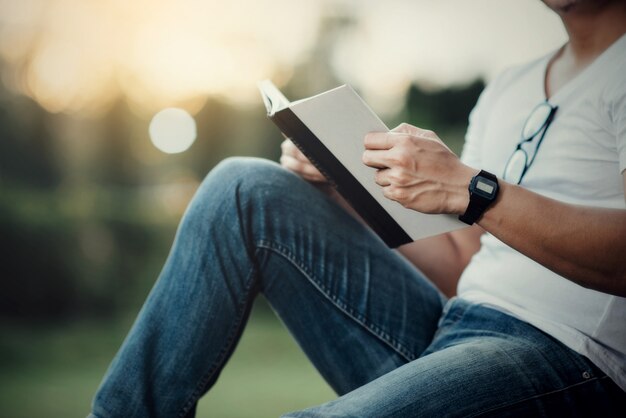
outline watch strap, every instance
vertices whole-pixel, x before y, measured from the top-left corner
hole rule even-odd
[[[482,215],[489,206],[490,206],[497,196],[498,187],[496,187],[495,193],[491,199],[485,197],[475,193],[473,193],[473,186],[475,186],[476,180],[478,177],[482,177],[492,181],[498,184],[497,177],[491,173],[481,170],[477,175],[472,178],[469,188],[470,197],[470,201],[464,214],[459,215],[459,220],[469,225],[473,225]]]

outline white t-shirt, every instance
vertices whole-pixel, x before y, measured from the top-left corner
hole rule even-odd
[[[556,92],[549,102],[559,108],[530,168],[522,181],[522,186],[537,193],[568,203],[605,208],[626,208],[622,173],[626,168],[626,35],[624,35],[575,78]],[[558,275],[506,245],[487,232],[481,239],[481,249],[473,258],[461,277],[457,295],[467,300],[495,307],[521,319],[544,331],[577,352],[587,357],[617,383],[622,389],[626,390],[626,298],[615,296],[584,288]],[[484,169],[501,177],[506,163],[521,138],[521,131],[526,119],[537,105],[545,100],[544,74],[552,53],[528,64],[510,69],[497,78],[485,89],[470,117],[470,124],[462,157],[464,163],[476,169]]]

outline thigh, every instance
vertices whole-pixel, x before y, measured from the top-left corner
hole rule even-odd
[[[439,306],[420,306],[424,310],[429,309],[428,313],[421,313],[419,304],[412,305],[411,296],[419,300],[419,291],[411,284],[407,284],[411,279],[410,275],[393,276],[350,276],[351,283],[348,288],[340,290],[340,286],[335,287],[332,279],[327,278],[328,287],[321,285],[315,273],[304,269],[302,264],[287,251],[279,252],[270,251],[264,255],[264,265],[275,279],[265,280],[264,294],[273,309],[318,371],[337,394],[344,394],[375,379],[418,357],[420,352],[430,343],[434,334],[439,312]],[[370,294],[370,289],[377,287],[372,284],[386,279],[391,287],[396,283],[398,292],[389,289],[384,297],[377,297],[375,293]]]
[[[467,310],[454,313],[450,324],[437,333],[433,346],[423,357],[406,364],[367,384],[329,403],[286,415],[286,417],[445,417],[556,416],[618,416],[626,405],[623,392],[589,361],[529,325],[496,311],[484,313],[474,312],[467,317]],[[475,323],[496,321],[495,326],[468,327],[468,322]]]
[[[275,164],[253,159],[239,159],[222,168],[220,176],[223,182],[236,184],[238,211],[243,219],[242,230],[254,256],[261,291],[316,367],[338,393],[345,393],[419,356],[430,343],[437,327],[445,298],[417,269],[396,252],[388,248],[373,232],[313,186]]]
[[[184,215],[169,257],[136,322],[108,371],[94,402],[94,415],[107,416],[116,411],[125,416],[175,416],[187,413],[201,395],[214,383],[236,345],[243,329],[254,297],[261,290],[320,371],[338,393],[345,393],[417,357],[431,341],[442,308],[439,292],[401,257],[389,249],[372,233],[312,186],[274,163],[257,159],[237,158],[221,162],[204,181]]]

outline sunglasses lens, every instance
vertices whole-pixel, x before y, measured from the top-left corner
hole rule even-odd
[[[547,103],[542,103],[536,107],[527,119],[522,131],[523,139],[527,140],[531,138],[537,134],[545,125],[552,110],[551,106]]]
[[[520,148],[513,153],[506,166],[505,171],[503,177],[505,180],[515,184],[519,184],[523,174],[526,167],[527,159],[527,155],[525,151]]]

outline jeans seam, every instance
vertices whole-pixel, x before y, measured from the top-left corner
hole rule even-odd
[[[218,367],[222,362],[224,357],[229,351],[235,338],[242,326],[242,320],[245,315],[246,309],[246,303],[249,299],[248,295],[255,284],[254,280],[249,279],[254,274],[256,269],[253,264],[246,278],[247,284],[244,291],[244,296],[237,306],[238,310],[238,314],[235,320],[235,326],[231,328],[231,331],[228,335],[226,341],[215,360],[211,365],[208,370],[197,383],[196,387],[184,404],[178,416],[180,418],[184,418],[203,393],[206,386],[213,376]]]
[[[333,293],[317,280],[313,272],[309,270],[305,264],[299,261],[296,257],[289,249],[282,245],[268,240],[260,239],[257,243],[257,248],[262,248],[282,256],[301,272],[310,283],[328,300],[338,309],[361,326],[390,347],[408,361],[414,360],[417,357],[401,343],[380,327],[370,322],[362,315],[357,312],[332,294]]]
[[[530,396],[526,398],[515,401],[501,405],[482,411],[467,416],[467,418],[479,417],[485,414],[491,413],[519,404],[551,395],[571,389],[580,386],[597,381],[608,378],[606,375],[601,377],[596,377],[575,383],[570,385],[563,388],[557,389],[547,392]]]

